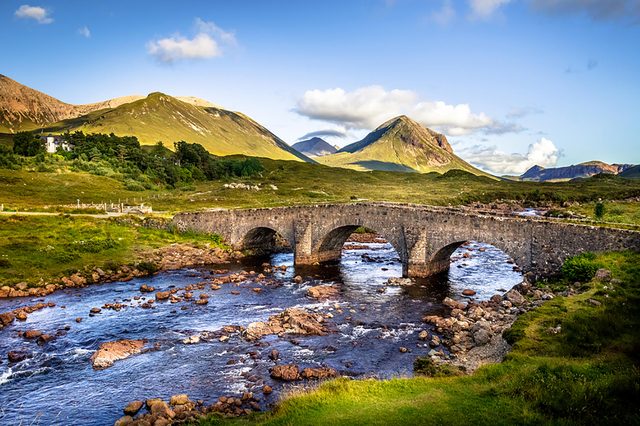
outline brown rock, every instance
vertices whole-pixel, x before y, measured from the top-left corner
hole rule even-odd
[[[271,386],[267,385],[264,385],[262,389],[262,392],[266,395],[271,394],[273,390]]]
[[[325,335],[327,331],[326,327],[323,325],[324,319],[322,315],[312,313],[300,308],[288,308],[280,314],[269,317],[268,322],[256,322],[249,324],[246,330],[246,338],[249,340],[255,340],[267,335],[285,333],[290,334],[313,335]]]
[[[134,420],[133,419],[130,415],[126,415],[115,421],[114,426],[127,426],[132,424]]]
[[[96,314],[101,312],[101,309],[97,307],[93,307],[92,309],[91,307],[90,313],[95,314]]]
[[[25,321],[27,318],[28,317],[27,313],[23,310],[18,310],[20,311],[15,312],[15,318],[21,321]]]
[[[92,355],[91,360],[92,364],[95,369],[101,369],[110,367],[115,361],[125,359],[132,355],[140,353],[142,351],[144,344],[144,340],[119,340],[121,341],[108,342],[101,344],[98,350]]]
[[[159,301],[160,300],[165,300],[169,298],[170,296],[170,292],[166,291],[160,291],[162,292],[157,292],[155,296],[155,299]]]
[[[124,414],[130,416],[134,416],[140,411],[144,404],[142,401],[137,400],[129,403],[123,410]]]
[[[177,405],[184,405],[190,402],[189,398],[187,394],[179,394],[171,396],[170,401],[170,405],[174,406]]]
[[[139,289],[139,291],[145,293],[149,293],[155,291],[155,288],[146,284],[142,284]]]
[[[12,363],[18,362],[23,360],[27,358],[28,354],[26,352],[20,351],[9,351],[7,354],[8,361]]]
[[[161,400],[153,402],[150,408],[151,414],[158,417],[162,417],[170,419],[175,417],[175,412],[168,406],[166,402]]]
[[[474,296],[476,293],[477,292],[471,289],[465,289],[462,291],[462,295],[467,296]]]
[[[302,283],[303,279],[300,275],[298,275],[294,277],[294,282],[298,284]]]
[[[24,338],[29,339],[34,339],[40,337],[42,334],[43,333],[39,330],[28,330],[24,332]]]
[[[319,286],[310,287],[307,291],[307,295],[313,298],[318,299],[328,299],[337,297],[339,293],[339,287],[332,285],[323,285]]]
[[[0,315],[0,323],[2,326],[6,326],[10,324],[15,320],[15,316],[13,312],[6,312],[1,314]]]
[[[339,375],[335,369],[328,367],[320,367],[318,368],[307,368],[303,369],[300,375],[303,379],[309,379],[309,380],[313,379],[320,380],[337,377]]]
[[[298,366],[293,364],[289,364],[285,365],[279,365],[275,366],[270,369],[270,376],[275,379],[286,381],[294,381],[300,379],[300,371]]]

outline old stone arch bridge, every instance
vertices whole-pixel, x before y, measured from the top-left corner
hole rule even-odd
[[[448,208],[380,203],[355,203],[248,209],[222,210],[177,214],[173,220],[178,229],[219,234],[236,249],[267,249],[274,243],[276,235],[281,236],[294,250],[294,264],[307,265],[340,259],[343,243],[354,230],[361,226],[375,230],[394,246],[403,264],[403,276],[425,277],[448,270],[452,253],[464,242],[472,240],[490,244],[506,252],[523,271],[533,278],[548,276],[557,272],[566,258],[585,251],[640,250],[640,232],[625,230],[572,224],[555,221],[520,217],[483,214]]]

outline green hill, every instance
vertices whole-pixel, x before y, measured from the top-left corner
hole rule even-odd
[[[625,178],[640,178],[640,165],[636,165],[629,168],[623,172],[618,175]]]
[[[167,146],[171,147],[174,141],[182,140],[203,145],[208,151],[216,155],[224,155],[239,154],[276,159],[312,161],[292,148],[272,133],[245,115],[214,107],[203,107],[190,104],[168,95],[156,92],[151,94],[145,98],[109,109],[98,110],[82,116],[61,121],[45,128],[45,132],[58,132],[82,130],[86,133],[113,133],[120,136],[131,135],[137,137],[142,144],[151,145],[161,141]]]
[[[454,154],[445,136],[422,126],[418,123],[405,116],[400,116],[386,122],[370,133],[362,140],[344,147],[335,154],[317,158],[319,162],[330,166],[348,168],[359,170],[376,170],[426,173],[431,172],[444,173],[453,169],[464,170],[477,175],[490,176],[469,164]]]

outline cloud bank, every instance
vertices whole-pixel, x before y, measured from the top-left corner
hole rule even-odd
[[[53,22],[53,18],[51,18],[50,13],[47,9],[39,6],[21,5],[15,12],[15,17],[22,19],[31,19],[36,21],[40,24],[49,24]]]
[[[473,112],[468,104],[448,104],[443,101],[420,100],[417,94],[409,90],[387,90],[380,86],[374,85],[359,88],[352,91],[336,88],[323,90],[317,89],[306,91],[298,101],[294,110],[299,114],[312,119],[325,121],[341,125],[348,129],[359,129],[370,130],[396,116],[404,114],[428,127],[435,128],[449,135],[456,136],[474,132],[504,129],[505,124],[497,122],[485,114]]]
[[[207,59],[222,56],[223,52],[222,45],[237,45],[235,35],[231,32],[226,31],[219,27],[213,22],[208,22],[196,17],[195,24],[196,34],[191,38],[185,37],[178,34],[174,36],[151,41],[147,45],[147,52],[153,57],[161,63],[170,64],[180,61],[187,60],[196,60]]]
[[[460,156],[472,164],[483,169],[488,170],[499,175],[505,174],[516,175],[520,175],[535,165],[543,167],[552,167],[556,165],[560,155],[560,151],[550,139],[542,138],[529,146],[526,154],[516,153],[506,153],[498,150],[494,147],[488,147],[479,145],[475,145],[467,149],[460,150]]]

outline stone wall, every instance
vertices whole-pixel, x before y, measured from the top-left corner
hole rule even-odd
[[[640,250],[640,232],[571,224],[552,220],[479,214],[454,209],[398,204],[374,203],[323,205],[257,209],[219,210],[177,214],[172,221],[179,229],[220,234],[226,241],[239,250],[254,245],[265,246],[271,229],[279,234],[294,250],[296,264],[310,264],[338,259],[344,242],[357,226],[365,226],[376,231],[393,245],[403,264],[405,276],[427,276],[448,270],[450,254],[465,241],[473,240],[494,245],[509,255],[522,270],[536,278],[556,273],[566,258],[585,251]]]

